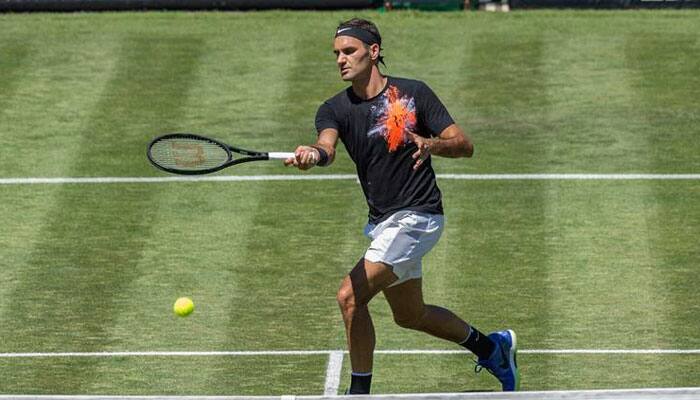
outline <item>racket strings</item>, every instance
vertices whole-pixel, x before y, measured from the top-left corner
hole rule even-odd
[[[189,171],[200,171],[215,168],[225,164],[231,159],[229,152],[218,144],[198,139],[180,138],[163,139],[155,143],[151,148],[151,156],[154,161],[165,168]]]

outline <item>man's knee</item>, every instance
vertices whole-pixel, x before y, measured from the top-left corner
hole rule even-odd
[[[341,310],[344,314],[352,313],[356,306],[356,301],[354,293],[352,286],[348,281],[349,280],[344,280],[339,289],[336,298]]]

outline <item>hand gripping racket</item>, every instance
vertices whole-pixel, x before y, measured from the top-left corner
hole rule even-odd
[[[263,152],[247,150],[232,146],[211,138],[189,133],[171,133],[153,139],[148,146],[147,155],[150,162],[158,168],[164,171],[177,174],[192,175],[212,173],[231,166],[247,162],[277,159],[286,159],[295,157],[294,152]]]

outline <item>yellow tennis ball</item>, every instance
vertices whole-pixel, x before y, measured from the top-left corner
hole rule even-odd
[[[178,316],[182,317],[186,317],[194,311],[194,303],[190,298],[186,297],[182,297],[177,299],[173,306],[173,310]]]

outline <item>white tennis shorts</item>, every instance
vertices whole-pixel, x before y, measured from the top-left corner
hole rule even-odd
[[[399,279],[390,286],[394,286],[409,280],[422,277],[422,259],[438,242],[444,227],[444,215],[430,214],[406,210],[397,212],[378,224],[368,224],[365,228],[365,235],[371,239],[371,243],[365,254],[365,259],[371,262],[379,262],[389,265]]]

